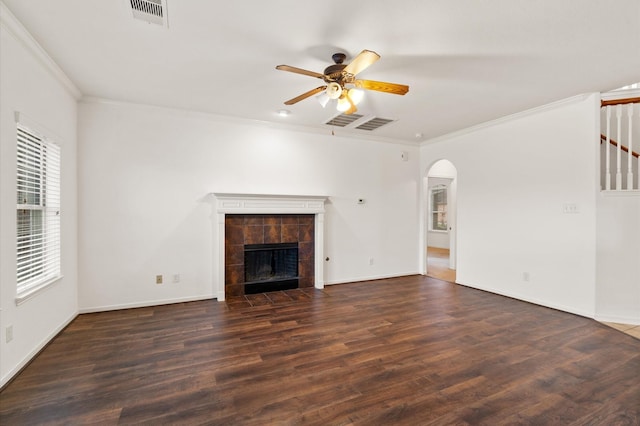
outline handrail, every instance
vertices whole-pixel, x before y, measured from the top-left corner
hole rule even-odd
[[[609,139],[610,144],[616,147],[618,146],[618,142],[612,139]],[[635,152],[636,151],[632,151],[631,153],[633,157],[639,158],[640,154]],[[622,150],[628,153],[629,149],[625,146],[624,145],[620,145],[621,149]],[[607,139],[605,135],[601,133],[601,143],[605,141]]]
[[[634,98],[615,99],[611,100],[601,100],[601,107],[607,106],[610,105],[619,105],[635,103],[640,103],[640,97],[636,97]]]

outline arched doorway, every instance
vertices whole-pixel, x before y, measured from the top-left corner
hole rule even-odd
[[[455,282],[456,276],[457,229],[456,225],[457,197],[457,169],[449,160],[443,159],[433,163],[428,170],[424,179],[424,196],[426,216],[424,226],[424,274],[448,281]]]

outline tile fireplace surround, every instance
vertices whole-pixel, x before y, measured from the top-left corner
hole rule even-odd
[[[226,297],[238,295],[239,288],[229,287],[234,294],[228,294],[225,283],[237,281],[237,277],[227,277],[227,272],[237,274],[238,272],[226,267],[225,254],[231,254],[224,243],[229,240],[226,235],[226,224],[232,223],[239,224],[238,219],[243,216],[243,222],[252,223],[256,226],[259,221],[268,233],[270,223],[278,221],[282,224],[295,221],[297,225],[295,230],[302,235],[302,242],[312,242],[314,254],[313,263],[313,283],[316,288],[324,288],[323,268],[324,228],[325,196],[268,195],[217,193],[213,193],[215,200],[216,225],[214,231],[214,261],[217,273],[216,278],[216,292],[218,301],[224,301]],[[306,227],[304,223],[313,217],[313,226]],[[305,231],[312,228],[314,236],[304,235]],[[310,284],[311,278],[300,283],[301,287]],[[286,228],[293,231],[293,225]],[[236,220],[230,222],[227,218]]]

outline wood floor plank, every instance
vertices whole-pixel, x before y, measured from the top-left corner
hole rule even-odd
[[[0,394],[0,424],[200,424],[417,425],[586,424],[640,425],[640,341],[592,320],[427,277],[411,276],[384,280],[330,286],[323,290],[299,289],[275,295],[252,295],[242,303],[206,301],[80,315],[37,356]]]

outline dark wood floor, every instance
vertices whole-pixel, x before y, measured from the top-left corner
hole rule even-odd
[[[81,424],[201,424],[246,425],[289,424],[334,425],[491,425],[514,424],[557,425],[640,425],[640,340],[591,320],[426,277],[411,277],[333,286],[304,298],[250,307],[208,301],[80,315],[0,394],[0,425]]]

